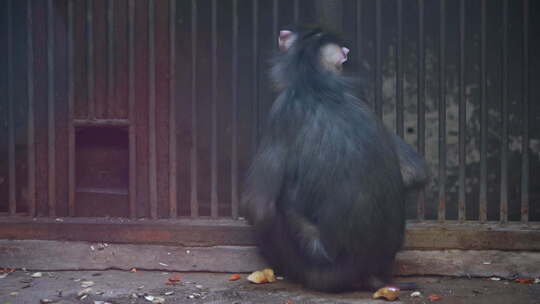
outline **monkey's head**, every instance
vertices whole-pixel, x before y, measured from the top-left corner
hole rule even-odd
[[[314,26],[296,26],[294,27],[289,27],[280,31],[278,40],[279,52],[275,59],[272,74],[273,78],[278,89],[299,85],[311,87],[320,87],[332,79],[338,78],[342,73],[343,65],[347,60],[348,48],[344,46],[343,40],[337,35],[320,27]]]

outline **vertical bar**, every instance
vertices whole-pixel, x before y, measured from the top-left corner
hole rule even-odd
[[[32,0],[28,0],[27,5],[27,15],[28,27],[27,38],[28,52],[27,56],[28,60],[28,71],[27,75],[28,89],[28,161],[28,181],[29,211],[29,215],[33,218],[36,214],[36,168],[35,145],[34,107],[34,61],[33,38],[33,25],[32,4]]]
[[[424,31],[424,0],[418,0],[418,60],[417,64],[418,70],[418,97],[417,104],[418,118],[417,122],[418,126],[418,148],[419,152],[423,155],[425,154],[425,60]]]
[[[48,60],[48,161],[49,165],[48,170],[48,194],[49,216],[53,217],[56,216],[56,170],[55,127],[55,71],[54,54],[55,46],[54,39],[55,41],[54,30],[54,9],[53,11],[54,0],[48,0],[47,16],[48,15],[47,19],[48,33],[47,38],[48,54],[47,52]]]
[[[137,167],[136,162],[136,143],[135,100],[135,52],[135,25],[134,0],[129,0],[128,5],[128,61],[129,59],[128,68],[129,95],[128,98],[129,107],[128,114],[130,123],[129,128],[129,210],[130,218],[135,218],[137,213],[136,212],[136,170]]]
[[[212,77],[211,84],[212,88],[211,101],[211,155],[211,217],[218,217],[218,204],[217,181],[217,127],[217,63],[217,12],[216,14],[217,6],[216,0],[212,0],[211,7],[212,30],[211,37],[211,50],[212,54],[211,63],[212,61],[211,68]]]
[[[294,22],[297,23],[299,22],[299,0],[294,0]],[[235,1],[237,0],[233,0]]]
[[[357,57],[358,65],[359,67],[362,66],[362,42],[363,36],[362,29],[363,31],[362,23],[363,19],[362,0],[357,0],[356,2],[355,0],[356,6],[356,18],[355,23],[356,29],[356,41],[355,45]],[[365,92],[362,88],[358,88],[360,89],[356,92],[359,96],[364,97]]]
[[[115,1],[107,1],[107,39],[108,37],[107,46],[107,58],[108,56],[107,63],[108,72],[107,79],[107,85],[108,105],[105,113],[108,117],[112,114],[110,110],[111,110],[111,106],[114,102],[114,89],[115,87],[114,70],[115,63],[114,58],[114,5]]]
[[[487,220],[487,117],[488,113],[487,111],[486,88],[486,0],[481,0],[481,43],[480,66],[480,82],[481,88],[480,93],[481,105],[481,114],[480,131],[481,135],[480,144],[480,182],[479,205],[479,218],[482,223]]]
[[[445,42],[446,36],[445,19],[446,5],[445,0],[440,0],[439,35],[439,105],[439,181],[439,195],[438,218],[439,221],[444,221],[446,218],[446,140],[446,92],[445,85],[446,87],[445,78]]]
[[[169,126],[169,217],[174,220],[177,216],[177,154],[176,147],[177,149],[176,132],[176,92],[175,88],[176,78],[176,28],[175,24],[176,16],[176,1],[170,1],[169,29],[170,51],[170,64],[169,69],[170,73],[169,86],[170,107]]]
[[[508,0],[504,0],[503,5],[503,28],[502,51],[502,67],[501,76],[502,99],[501,103],[502,125],[501,158],[501,175],[500,188],[501,186],[500,195],[500,222],[505,224],[508,220]]]
[[[381,45],[381,1],[376,1],[375,24],[376,29],[375,54],[375,64],[376,68],[375,75],[375,102],[374,109],[375,107],[375,112],[379,118],[382,118],[382,78]]]
[[[149,180],[150,202],[150,215],[152,219],[156,219],[158,207],[157,206],[157,183],[156,160],[156,95],[155,72],[155,16],[155,5],[154,0],[150,0],[148,3],[148,19],[149,25],[148,32],[149,38],[148,36],[149,59],[148,63],[149,81],[149,103],[148,108],[149,122]]]
[[[12,0],[7,1],[7,11],[6,9],[7,17],[7,39],[8,69],[7,81],[8,89],[8,161],[9,171],[8,175],[9,185],[9,215],[15,215],[16,211],[16,184],[15,151],[15,132],[14,113],[13,86],[12,76],[13,74],[13,35],[12,12]]]
[[[360,53],[361,45],[362,37],[363,39],[362,30],[363,30],[362,23],[363,18],[362,17],[363,10],[362,9],[362,0],[357,0],[356,3],[356,44],[357,52]]]
[[[68,54],[68,126],[68,213],[71,217],[75,216],[75,130],[73,125],[74,111],[74,90],[75,86],[74,59],[74,6],[73,0],[69,0],[68,3],[68,48],[67,50]]]
[[[526,223],[529,221],[529,144],[530,140],[529,129],[529,48],[529,0],[524,0],[523,5],[523,83],[523,128],[522,149],[521,192],[521,222]]]
[[[192,0],[191,3],[192,8],[191,17],[192,17],[191,30],[192,45],[191,46],[192,56],[191,60],[192,64],[192,75],[191,90],[192,98],[191,102],[192,110],[192,138],[191,161],[191,217],[198,217],[199,213],[198,190],[197,184],[198,178],[198,151],[197,147],[198,143],[197,120],[197,84],[196,80],[197,76],[197,0]]]
[[[460,10],[459,15],[460,19],[459,23],[460,29],[459,33],[460,37],[459,40],[459,115],[458,113],[459,121],[458,143],[459,157],[459,172],[458,217],[459,221],[466,221],[466,210],[465,206],[466,202],[465,188],[466,166],[465,140],[466,114],[465,85],[465,12],[465,0],[460,0]]]
[[[418,60],[417,64],[418,68],[418,97],[417,104],[418,118],[417,122],[418,128],[418,150],[421,155],[425,155],[425,66],[424,43],[424,0],[418,0]],[[423,220],[425,212],[425,201],[423,193],[418,200],[417,213],[418,220]]]
[[[254,138],[252,141],[253,145],[252,152],[256,151],[259,139],[259,128],[260,120],[258,115],[260,106],[259,103],[259,76],[258,61],[259,57],[258,50],[258,29],[259,25],[258,12],[258,0],[253,0],[253,8],[252,12],[253,24],[252,49],[253,55],[252,71],[253,83],[253,93],[254,109],[253,113],[255,118],[254,121],[254,125],[252,129]]]
[[[94,50],[93,33],[93,1],[87,1],[87,57],[88,84],[88,116],[91,120],[95,118],[94,82],[94,61],[93,54]]]
[[[232,115],[232,135],[231,168],[231,205],[232,203],[231,212],[232,218],[234,219],[238,218],[239,201],[238,172],[238,100],[237,102],[238,94],[238,29],[239,25],[238,18],[238,0],[233,0],[232,12],[233,24],[232,35],[233,33],[232,42],[232,56],[233,54],[232,63],[232,100],[233,104]],[[297,4],[298,0],[294,3]]]
[[[279,18],[278,14],[279,10],[278,4],[278,0],[273,0],[273,4],[272,8],[273,12],[272,11],[273,21],[272,34],[273,40],[271,41],[275,42],[272,45],[274,50],[278,49],[278,45],[279,44],[275,43],[278,39],[278,30],[279,32],[278,24]]]
[[[396,131],[399,136],[402,137],[404,136],[404,116],[403,93],[403,59],[402,55],[403,49],[403,0],[397,0],[397,27],[398,31],[397,36],[396,59]]]

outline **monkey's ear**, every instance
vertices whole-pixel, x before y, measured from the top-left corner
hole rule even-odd
[[[296,35],[291,31],[287,30],[281,30],[279,34],[278,43],[279,47],[281,51],[287,51],[296,39]]]

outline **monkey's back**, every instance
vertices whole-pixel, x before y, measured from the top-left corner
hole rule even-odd
[[[368,258],[382,254],[392,254],[401,246],[404,224],[404,204],[403,187],[398,158],[387,130],[365,105],[356,100],[344,99],[342,103],[313,101],[306,104],[306,100],[290,99],[281,105],[289,108],[284,110],[298,117],[288,117],[296,122],[290,126],[296,130],[287,130],[289,134],[297,134],[291,139],[285,170],[286,174],[277,208],[293,208],[319,225],[323,241],[334,256],[350,255]]]

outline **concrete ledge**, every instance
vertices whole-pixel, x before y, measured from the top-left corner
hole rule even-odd
[[[0,239],[17,240],[42,240],[75,241],[167,245],[179,245],[189,247],[232,246],[255,246],[255,241],[251,227],[245,221],[226,219],[189,219],[167,220],[92,218],[55,218],[0,217]],[[441,250],[450,249],[473,250],[509,250],[540,251],[540,223],[514,224],[487,223],[483,224],[466,222],[462,223],[448,221],[443,223],[426,221],[421,223],[408,222],[404,247],[410,250]]]
[[[28,240],[18,241],[0,240],[0,267],[11,267],[45,271],[68,270],[97,270],[114,269],[129,270],[133,268],[151,270],[180,271],[227,272],[248,272],[266,267],[265,262],[259,257],[256,246],[229,246],[193,247],[133,244],[109,244],[105,245],[96,243]],[[495,276],[507,278],[519,277],[521,278],[540,277],[540,252],[514,252],[486,250],[433,250],[429,251],[405,250],[399,254],[396,269],[396,275],[437,275],[482,277]]]

